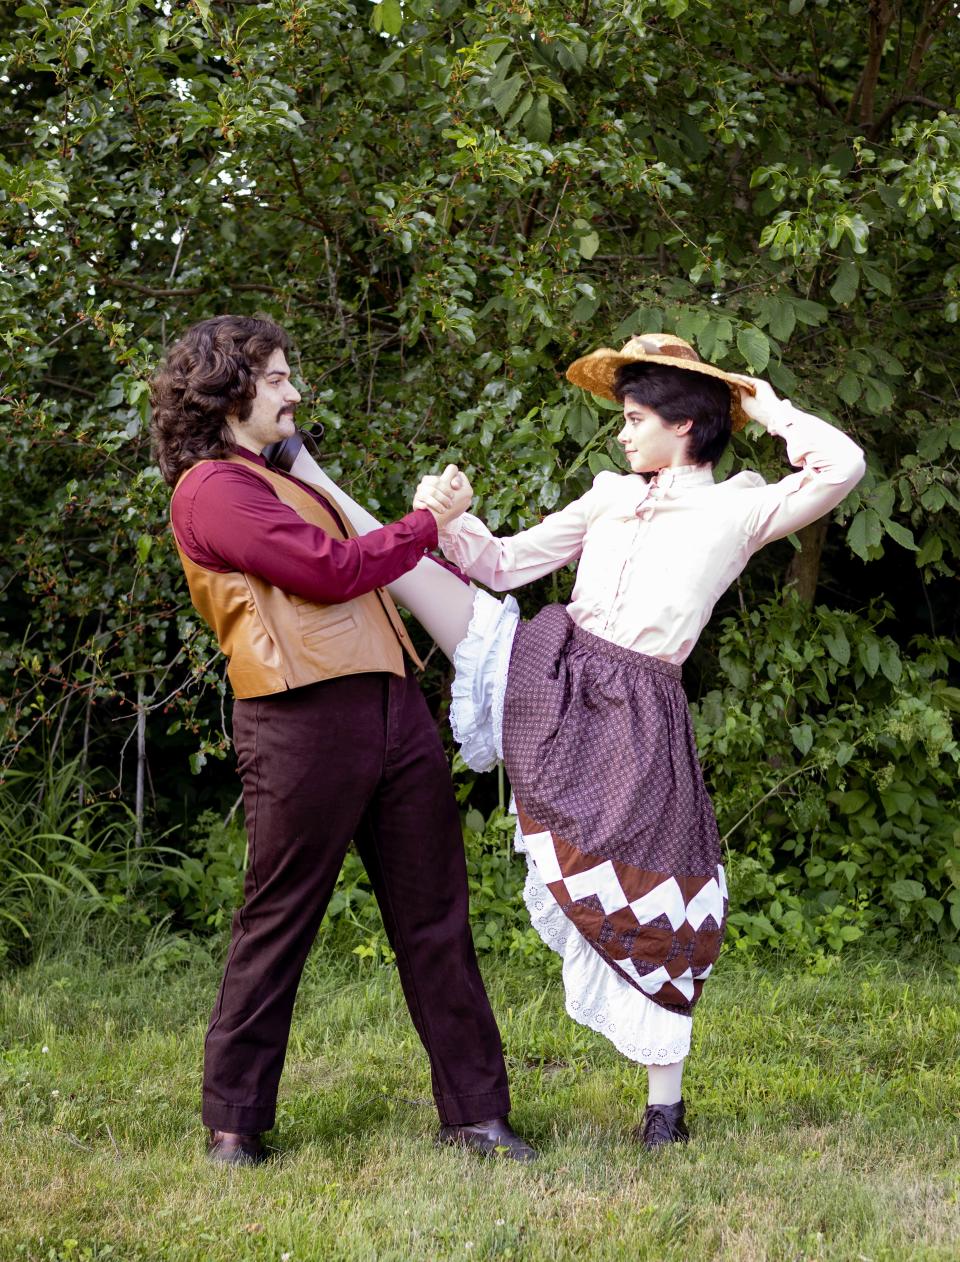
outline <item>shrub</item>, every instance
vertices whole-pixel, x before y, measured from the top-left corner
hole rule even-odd
[[[882,629],[892,610],[879,604],[862,615],[806,606],[790,597],[723,620],[716,643],[723,686],[710,690],[692,707],[700,752],[727,851],[733,910],[729,924],[740,945],[765,941],[796,950],[839,949],[867,934],[886,941],[936,930],[953,958],[960,958],[960,796],[957,789],[958,749],[951,720],[960,708],[960,691],[947,683],[948,666],[960,656],[949,642],[921,638],[907,655]]]

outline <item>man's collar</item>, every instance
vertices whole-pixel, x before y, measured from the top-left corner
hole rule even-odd
[[[261,454],[257,453],[233,443],[226,443],[228,454],[240,456],[261,467],[269,467],[266,460]]]

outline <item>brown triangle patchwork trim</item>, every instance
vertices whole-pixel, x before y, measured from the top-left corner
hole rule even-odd
[[[690,1014],[703,990],[703,979],[693,977],[692,969],[702,970],[713,964],[719,955],[725,928],[728,904],[721,892],[718,867],[713,873],[679,876],[637,868],[618,860],[608,861],[597,855],[585,854],[572,844],[541,827],[521,810],[518,817],[524,836],[548,835],[563,878],[545,883],[551,896],[584,939],[626,982],[659,1005],[674,1012]],[[708,912],[699,930],[685,917],[677,923],[677,916],[714,881],[716,890],[705,898],[715,900],[715,915]],[[565,879],[598,870],[596,889],[574,899]],[[642,986],[642,980],[659,972],[660,985]],[[662,909],[658,911],[657,889],[663,887]],[[642,901],[642,921],[632,905]],[[591,883],[579,880],[577,890]]]

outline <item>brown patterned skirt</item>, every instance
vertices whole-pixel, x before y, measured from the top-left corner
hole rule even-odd
[[[689,1014],[719,953],[728,906],[716,818],[702,778],[679,667],[613,644],[576,626],[562,605],[551,605],[517,628],[510,657],[503,717],[503,759],[516,797],[525,845],[550,893],[584,938],[617,973],[656,1003],[674,1012]]]

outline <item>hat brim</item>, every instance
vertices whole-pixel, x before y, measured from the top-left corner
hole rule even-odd
[[[599,348],[571,364],[565,372],[568,380],[586,390],[615,402],[614,383],[617,370],[622,366],[633,363],[650,363],[699,373],[724,381],[730,389],[732,430],[737,431],[743,429],[750,419],[742,405],[740,395],[741,389],[754,396],[755,387],[710,364],[663,354],[624,353],[608,348]]]

